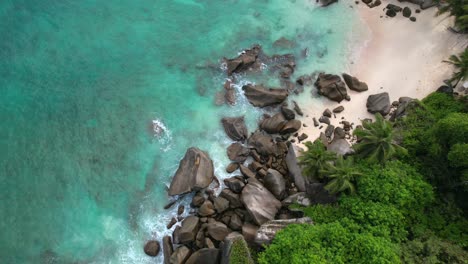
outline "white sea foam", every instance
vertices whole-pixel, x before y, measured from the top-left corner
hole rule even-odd
[[[153,120],[152,121],[152,130],[154,134],[153,135],[154,139],[161,144],[161,148],[160,149],[165,152],[166,152],[171,149],[172,137],[172,133],[160,119],[155,119]]]

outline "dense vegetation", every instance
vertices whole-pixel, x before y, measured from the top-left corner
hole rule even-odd
[[[468,185],[468,111],[466,99],[442,93],[433,93],[421,102],[415,101],[409,104],[406,117],[391,123],[378,116],[376,122],[364,124],[363,129],[354,132],[361,137],[361,143],[354,146],[359,154],[352,157],[331,157],[322,144],[317,142],[307,144],[308,149],[301,161],[305,169],[303,173],[323,182],[331,193],[340,193],[338,203],[330,205],[316,205],[302,209],[313,220],[315,225],[293,225],[280,232],[270,246],[259,255],[258,263],[468,263],[468,227],[466,202]]]
[[[440,0],[438,1],[442,4],[439,10],[438,14],[442,14],[449,13],[450,15],[455,17],[455,27],[461,32],[466,33],[468,30],[468,3],[464,0]]]

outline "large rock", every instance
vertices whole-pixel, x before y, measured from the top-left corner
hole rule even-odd
[[[212,161],[207,153],[197,148],[192,147],[188,149],[184,157],[180,162],[179,167],[174,176],[169,189],[169,195],[177,195],[199,190],[207,187],[214,180],[214,169]]]
[[[241,144],[237,142],[232,144],[227,148],[227,155],[230,160],[235,162],[239,162],[241,163],[245,161],[248,157],[250,153],[250,150]]]
[[[144,247],[144,252],[149,256],[154,257],[158,255],[160,251],[160,245],[158,241],[153,240],[147,242]]]
[[[185,264],[218,264],[220,260],[220,250],[215,248],[203,248],[193,253],[190,257]]]
[[[242,180],[237,177],[232,177],[230,178],[224,179],[224,182],[227,187],[235,193],[241,193],[242,189],[244,188],[245,184]]]
[[[338,2],[338,0],[320,0],[321,6],[324,7],[328,6],[334,3]]]
[[[221,213],[228,209],[229,207],[229,201],[226,199],[222,197],[216,197],[214,200],[214,206],[217,212],[217,213]]]
[[[288,143],[288,152],[285,159],[291,179],[295,184],[297,188],[300,192],[304,192],[306,188],[305,187],[305,181],[302,175],[301,169],[297,163],[297,159],[295,154],[293,145],[290,143]]]
[[[280,132],[280,134],[291,134],[296,132],[300,129],[302,125],[301,121],[295,119],[287,122],[283,127]]]
[[[255,239],[257,231],[259,227],[255,225],[248,223],[244,223],[244,224],[242,227],[242,234],[245,240],[249,243],[253,243]]]
[[[270,193],[261,183],[254,179],[249,179],[249,182],[244,188],[241,195],[241,200],[244,205],[257,224],[260,225],[268,221],[273,219],[278,211],[281,207],[281,202],[278,201],[273,194]]]
[[[251,256],[250,251],[246,242],[243,236],[240,233],[234,232],[228,235],[224,240],[222,248],[221,260],[221,264],[228,264],[235,263],[230,260],[234,257],[231,255],[235,254],[236,259],[242,258],[239,263],[246,264],[254,264],[253,260]],[[234,252],[233,247],[237,248]]]
[[[333,101],[340,102],[345,99],[349,98],[347,92],[345,83],[341,80],[340,76],[336,75],[320,73],[315,83],[316,88],[317,87],[319,94],[324,96],[328,98]]]
[[[265,223],[261,225],[256,234],[255,241],[258,245],[267,245],[271,243],[277,233],[278,232],[283,229],[287,226],[291,224],[312,224],[312,220],[308,217],[293,219],[281,220],[272,220]]]
[[[269,118],[264,119],[260,125],[260,128],[268,133],[272,134],[276,134],[279,133],[288,121],[287,121],[282,113],[278,113]]]
[[[397,119],[401,118],[406,115],[406,110],[411,103],[414,102],[414,99],[407,97],[400,97],[399,99],[399,103],[397,108],[393,113],[390,119],[392,122],[396,120]]]
[[[410,8],[408,7],[404,7],[402,11],[402,15],[407,18],[411,17],[412,12]]]
[[[276,155],[276,154],[278,150],[277,146],[270,135],[263,133],[259,131],[257,131],[251,135],[248,140],[248,144],[250,147],[255,149],[259,154],[263,156]]]
[[[335,137],[331,143],[327,146],[327,150],[343,156],[353,154],[354,152],[350,144],[346,139]]]
[[[213,215],[216,212],[214,206],[211,201],[207,200],[200,206],[199,211],[198,210],[199,215],[204,217]]]
[[[170,264],[178,264],[185,263],[185,262],[190,256],[191,252],[189,248],[185,246],[181,246],[174,251],[170,258]]]
[[[189,243],[195,240],[195,238],[199,228],[199,218],[195,216],[189,216],[183,220],[181,227],[178,233],[179,241],[181,243]]]
[[[225,92],[224,96],[225,102],[226,102],[230,105],[235,105],[236,101],[236,94],[235,89],[231,86],[231,82],[230,81],[226,81],[224,85]]]
[[[311,201],[305,192],[300,192],[289,196],[285,199],[282,202],[283,207],[288,207],[289,205],[296,204],[303,206],[309,206],[311,205]]]
[[[172,240],[170,236],[165,236],[163,239],[163,248],[164,264],[170,264],[170,258],[173,252],[174,252],[172,242]]]
[[[262,85],[258,85],[248,84],[243,86],[243,90],[246,97],[251,104],[257,107],[264,107],[281,103],[288,97],[288,93],[286,89],[274,89],[265,87]]]
[[[227,200],[228,200],[231,208],[237,208],[242,206],[239,195],[233,192],[229,189],[222,189],[224,190],[220,193],[220,197],[222,197]]]
[[[226,117],[221,120],[224,129],[227,135],[232,139],[236,141],[242,141],[248,138],[248,131],[245,123],[243,115],[242,117]]]
[[[368,111],[369,112],[374,114],[379,112],[382,116],[386,116],[390,111],[391,102],[390,101],[389,94],[386,92],[383,93],[375,94],[368,97],[366,106]]]
[[[366,91],[368,90],[368,86],[366,83],[362,82],[357,78],[345,73],[343,74],[342,75],[344,80],[349,89],[354,91],[361,92]]]
[[[281,106],[281,112],[285,118],[287,120],[291,120],[295,118],[295,114],[293,110],[289,108],[283,106],[282,108]]]
[[[279,200],[283,199],[286,193],[286,183],[284,179],[282,174],[277,171],[273,169],[267,169],[267,174],[264,178],[264,184],[267,189]]]
[[[209,223],[207,227],[207,234],[214,239],[218,241],[222,241],[230,232],[226,225],[220,222],[214,221],[216,222]]]
[[[227,69],[227,73],[228,75],[232,75],[234,73],[238,73],[250,70],[253,68],[257,68],[260,66],[257,62],[258,57],[261,52],[261,47],[257,45],[250,49],[246,50],[241,54],[237,57],[233,59],[225,59]]]

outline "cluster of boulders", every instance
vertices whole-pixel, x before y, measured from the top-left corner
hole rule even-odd
[[[360,81],[355,77],[348,74],[343,74],[343,80],[339,75],[320,73],[317,79],[314,84],[318,90],[319,94],[328,98],[333,101],[340,102],[343,100],[350,100],[350,96],[349,96],[347,91],[347,87],[351,90],[358,92],[368,91],[368,87],[366,83]]]
[[[421,11],[420,9],[416,9],[413,13],[410,7],[406,6],[407,7],[401,7],[397,5],[393,4],[388,4],[384,9],[386,16],[391,18],[396,17],[398,13],[402,13],[403,17],[409,18],[410,21],[415,22],[417,20],[414,13],[420,13]],[[425,9],[438,4],[432,0],[398,0],[401,2],[408,2],[420,5],[421,9]],[[369,8],[373,8],[381,5],[382,4],[381,0],[363,0],[361,1],[369,7]],[[354,3],[359,4],[359,0]]]

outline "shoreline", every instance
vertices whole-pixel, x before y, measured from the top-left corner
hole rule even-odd
[[[363,26],[367,27],[367,37],[349,57],[348,73],[368,85],[369,90],[364,92],[357,92],[347,89],[352,101],[334,102],[322,96],[323,102],[318,104],[310,99],[300,104],[305,114],[300,120],[308,125],[299,131],[308,135],[308,140],[313,141],[326,129],[326,124],[320,124],[324,126],[321,130],[313,126],[312,117],[319,119],[325,109],[332,109],[340,105],[346,108],[343,112],[330,119],[332,125],[338,127],[342,117],[355,125],[360,125],[362,119],[374,117],[366,110],[366,102],[369,95],[385,92],[389,92],[390,102],[396,101],[401,97],[407,96],[416,99],[421,99],[435,91],[442,85],[444,80],[449,78],[453,71],[453,67],[443,62],[451,55],[461,53],[467,40],[465,36],[460,35],[450,32],[447,28],[453,24],[453,18],[447,15],[435,16],[438,8],[434,7],[415,13],[419,6],[408,3],[401,3],[396,0],[383,0],[381,5],[371,9],[362,2],[352,5],[361,21]],[[408,6],[418,21],[413,22],[399,13],[393,18],[387,17],[382,9],[390,3],[403,7]],[[304,148],[303,143],[296,143],[296,148]]]

